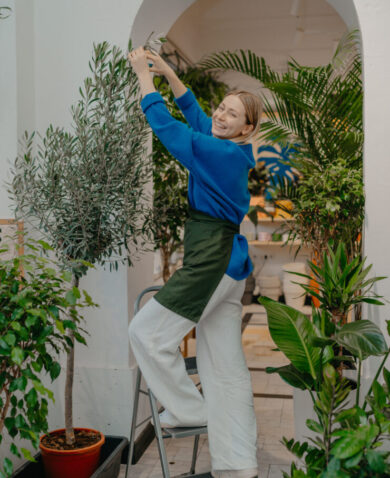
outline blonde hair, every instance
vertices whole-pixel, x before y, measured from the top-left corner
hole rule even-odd
[[[231,95],[238,96],[244,107],[248,126],[249,125],[253,125],[253,129],[249,134],[243,135],[238,138],[240,142],[244,143],[250,141],[248,140],[257,135],[260,129],[261,118],[263,110],[263,105],[260,97],[250,92],[243,90],[232,90],[226,94],[226,97]]]

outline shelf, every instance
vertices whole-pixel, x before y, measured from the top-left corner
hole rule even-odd
[[[288,242],[287,244],[283,241],[262,241],[255,240],[251,241],[248,241],[249,245],[256,246],[254,247],[271,246],[277,246],[279,247],[284,246],[289,247],[287,246],[292,246],[297,247],[302,245],[302,241],[298,241]]]
[[[279,217],[275,218],[266,217],[268,218],[264,218],[258,219],[258,224],[265,223],[278,223],[291,222],[295,220],[292,218],[283,218]],[[249,218],[245,216],[244,221],[248,221],[251,222]]]

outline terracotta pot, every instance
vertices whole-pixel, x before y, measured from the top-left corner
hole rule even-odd
[[[88,447],[72,450],[57,450],[48,448],[42,444],[43,435],[40,440],[40,446],[46,477],[49,478],[89,478],[97,468],[99,462],[100,450],[105,441],[104,435],[94,429],[82,428],[75,428],[75,430],[86,430],[101,434],[101,439],[95,444]],[[49,434],[58,434],[64,432],[64,429],[58,429]]]

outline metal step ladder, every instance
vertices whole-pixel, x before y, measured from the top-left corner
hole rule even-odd
[[[162,471],[164,478],[170,478],[168,462],[164,441],[165,438],[172,438],[176,439],[194,436],[194,444],[191,464],[189,474],[180,475],[181,478],[185,477],[198,478],[212,478],[211,473],[195,474],[195,470],[198,450],[199,440],[200,434],[207,434],[207,426],[201,427],[190,427],[162,428],[160,423],[157,399],[148,387],[146,391],[141,389],[141,381],[142,375],[138,366],[137,371],[136,382],[131,425],[128,459],[125,476],[127,478],[131,476],[131,469],[134,451],[135,433],[137,428],[147,422],[152,418],[154,425]],[[137,424],[137,417],[140,394],[148,395],[149,399],[151,411],[151,416]],[[148,293],[160,290],[163,286],[153,286],[145,289],[138,295],[134,307],[134,316],[139,310],[141,301],[144,295]],[[196,357],[184,358],[187,372],[190,375],[197,374]]]

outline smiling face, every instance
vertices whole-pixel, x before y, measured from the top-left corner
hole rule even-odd
[[[240,137],[249,133],[253,130],[254,126],[248,123],[243,103],[238,96],[232,94],[225,97],[213,114],[212,117],[212,136],[222,139],[232,139]]]

